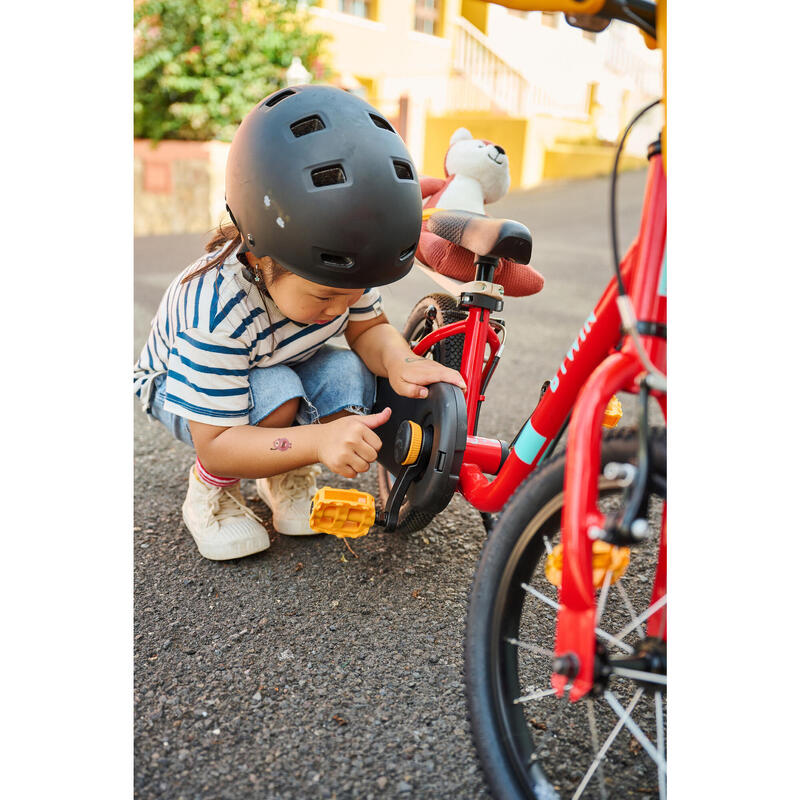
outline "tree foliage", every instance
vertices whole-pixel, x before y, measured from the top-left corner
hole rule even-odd
[[[200,140],[218,139],[230,141],[240,121],[260,99],[283,85],[285,72],[295,55],[319,78],[325,78],[325,69],[319,59],[325,36],[309,32],[307,11],[297,8],[296,0],[141,0],[134,7],[134,136],[138,138]]]

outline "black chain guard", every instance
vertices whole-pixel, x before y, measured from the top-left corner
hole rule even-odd
[[[375,430],[383,443],[378,455],[378,462],[393,475],[397,476],[402,466],[394,458],[394,442],[398,427],[406,419],[416,422],[424,429],[429,427],[433,436],[431,455],[424,471],[412,483],[406,495],[414,510],[437,513],[446,508],[457,487],[466,445],[467,429],[467,411],[463,391],[448,383],[435,383],[428,386],[428,396],[423,399],[412,399],[395,394],[387,378],[377,377],[377,399],[372,413],[378,413],[388,406],[393,411],[389,421]]]

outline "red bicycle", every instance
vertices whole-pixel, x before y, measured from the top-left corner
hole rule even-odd
[[[636,115],[621,138],[612,176],[611,209],[615,274],[549,381],[544,383],[536,406],[511,443],[478,435],[479,413],[504,344],[503,287],[492,280],[500,257],[528,263],[533,245],[529,230],[521,223],[457,211],[432,213],[427,229],[475,253],[475,281],[460,286],[459,297],[437,293],[423,298],[413,310],[403,331],[415,353],[459,369],[468,387],[465,393],[450,384],[432,384],[424,401],[396,396],[385,379],[379,379],[376,409],[392,406],[391,420],[377,431],[384,444],[379,454],[380,524],[387,530],[420,530],[445,508],[457,490],[481,513],[489,535],[473,583],[466,630],[465,677],[474,743],[493,794],[499,798],[615,797],[666,794],[666,428],[651,426],[650,417],[656,405],[666,421],[666,182],[660,138],[650,146],[648,173],[639,233],[623,259],[618,258],[615,218],[616,167],[629,129],[652,104]],[[565,11],[570,24],[599,32],[614,18],[632,22],[655,40],[656,4],[642,0],[499,0],[512,8]],[[334,489],[315,517],[320,529],[348,536],[366,533],[375,511],[364,522],[356,503],[342,499],[347,493]],[[629,429],[604,431],[617,392],[638,397],[638,426]],[[556,448],[567,429],[566,451]]]
[[[410,531],[424,527],[457,490],[481,513],[490,531],[472,586],[465,646],[465,680],[474,741],[493,795],[504,798],[617,797],[646,790],[666,797],[666,430],[649,424],[654,399],[666,420],[666,183],[660,139],[649,147],[649,167],[639,234],[620,262],[612,223],[615,274],[550,380],[543,385],[538,404],[511,444],[477,435],[479,410],[502,352],[505,326],[494,314],[502,309],[502,287],[491,282],[499,256],[528,263],[531,237],[520,223],[439,211],[429,219],[429,230],[476,253],[475,282],[462,288],[459,298],[437,293],[425,298],[413,310],[404,332],[416,352],[460,369],[468,387],[464,397],[450,385],[421,410],[384,392],[377,402],[392,404],[395,427],[381,433],[395,448],[382,457],[378,477],[386,524]],[[605,3],[604,18],[571,19],[597,29],[614,17],[637,23],[648,35],[655,36],[654,3]],[[616,392],[638,395],[638,427],[604,433],[603,419]],[[413,420],[419,428],[419,453],[410,453]],[[557,443],[568,427],[566,452],[556,452]],[[564,12],[586,3],[555,3]],[[506,3],[527,8],[546,3]],[[612,183],[612,216],[616,171]]]

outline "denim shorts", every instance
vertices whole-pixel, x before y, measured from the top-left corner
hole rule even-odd
[[[376,379],[356,353],[351,350],[325,345],[307,361],[289,366],[281,364],[251,370],[249,374],[250,394],[249,425],[256,425],[283,404],[295,398],[300,398],[296,422],[301,425],[314,423],[323,418],[343,410],[358,414],[370,414],[375,401]],[[149,413],[164,425],[179,440],[192,446],[188,420],[164,409],[166,375],[160,375],[155,380],[155,389]]]

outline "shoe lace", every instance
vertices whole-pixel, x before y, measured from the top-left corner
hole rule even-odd
[[[306,500],[312,489],[316,489],[316,476],[320,474],[322,470],[318,465],[309,465],[309,466],[296,469],[278,476],[278,485],[282,493],[293,501],[298,500]]]
[[[241,516],[242,514],[262,524],[263,520],[259,517],[241,500],[232,491],[219,486],[209,498],[210,515],[216,520],[220,521],[228,518]]]

